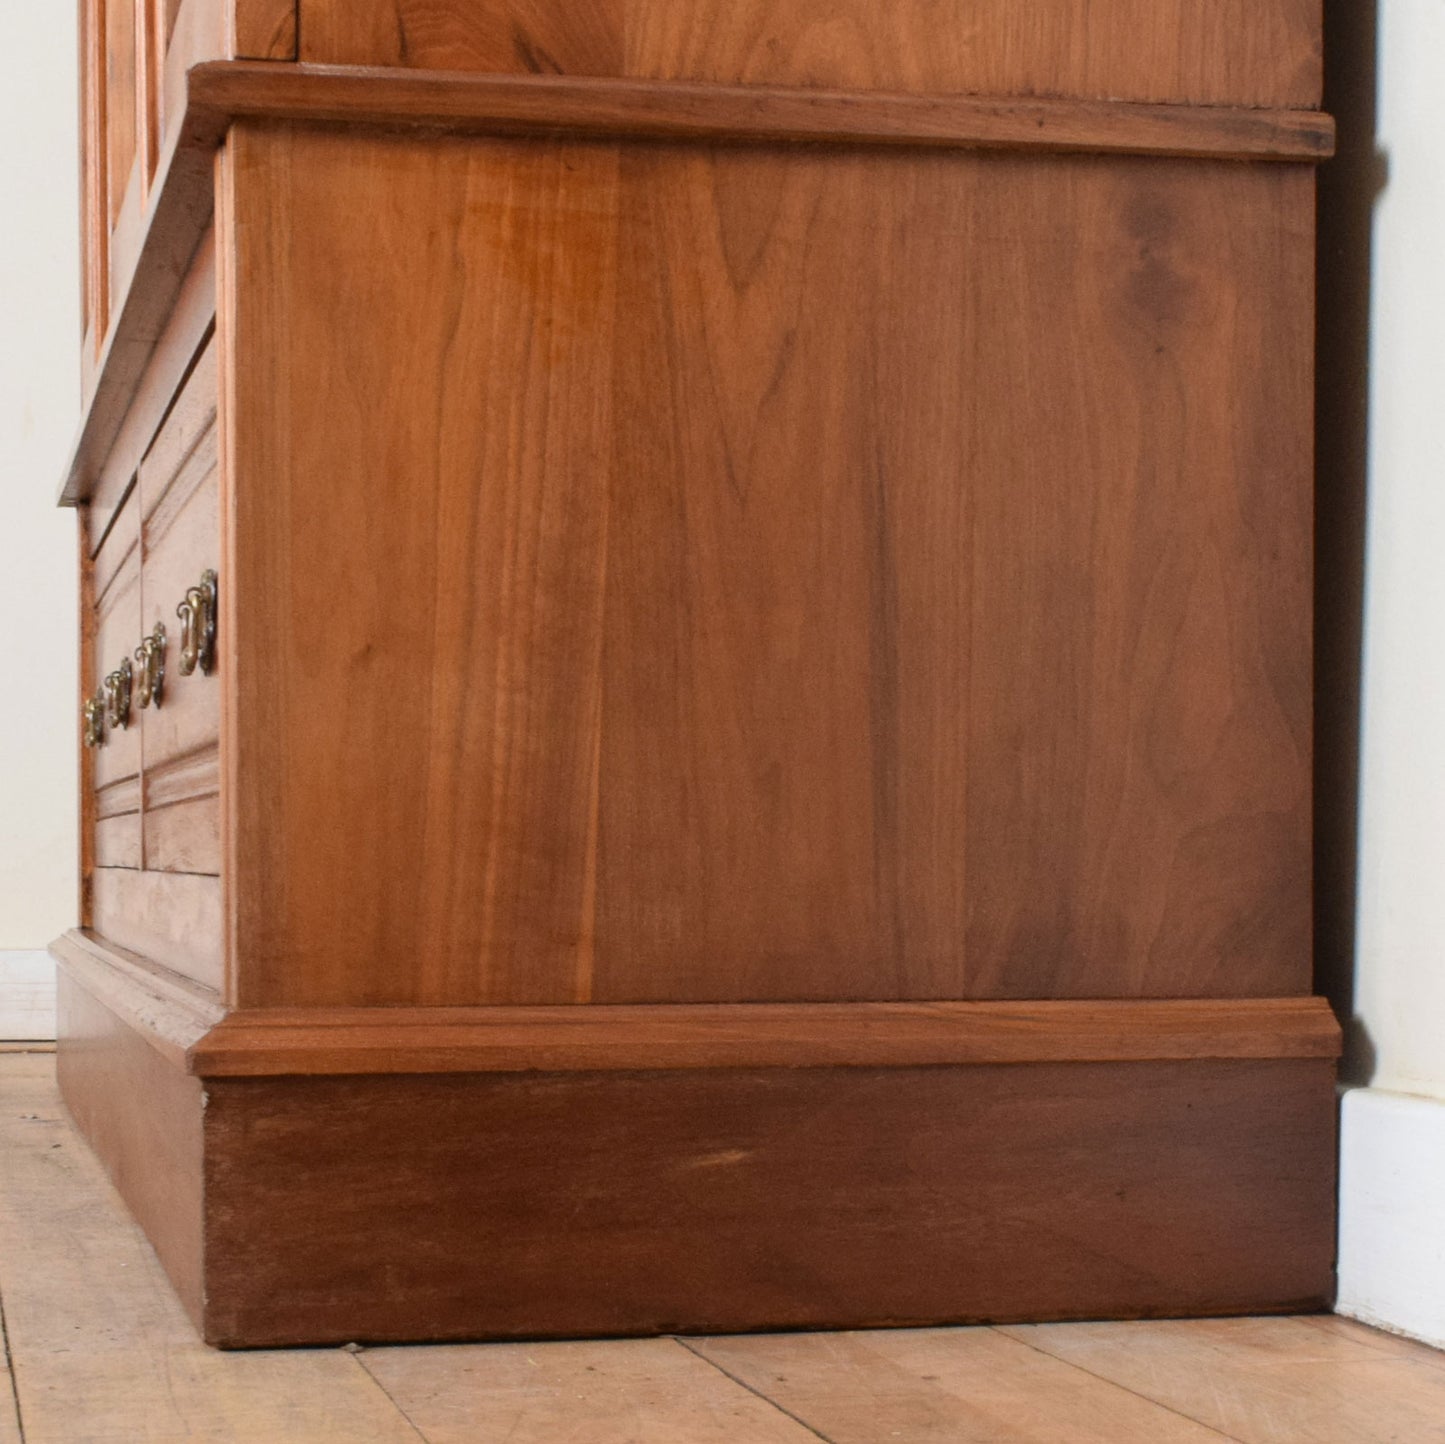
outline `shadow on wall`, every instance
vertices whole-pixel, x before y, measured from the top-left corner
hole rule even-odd
[[[1374,1071],[1373,1047],[1353,1013],[1356,926],[1362,626],[1365,542],[1372,211],[1387,178],[1387,159],[1376,150],[1378,0],[1324,0],[1325,106],[1338,125],[1338,153],[1319,172],[1316,470],[1317,476],[1315,730],[1315,988],[1329,998],[1347,1031],[1341,1081],[1366,1084]]]

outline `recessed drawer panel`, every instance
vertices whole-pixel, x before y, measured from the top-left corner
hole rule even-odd
[[[141,561],[138,540],[137,506],[133,493],[117,511],[114,521],[96,553],[93,564],[94,632],[87,696],[101,705],[103,744],[93,749],[92,783],[101,797],[118,784],[138,778],[142,758],[139,721],[133,698],[133,653],[140,637],[141,595]],[[119,816],[125,810],[115,801],[113,792],[108,815]],[[132,812],[139,812],[139,790],[136,786]]]
[[[219,991],[223,980],[220,878],[161,872],[97,868],[92,881],[92,927],[110,941]]]
[[[143,554],[142,629],[151,634],[158,625],[166,627],[166,676],[160,706],[147,710],[143,735],[145,786],[144,852],[147,869],[210,873],[219,871],[218,742],[220,688],[216,669],[198,665],[188,674],[182,674],[183,627],[177,607],[219,564],[219,489],[216,417],[218,385],[214,340],[202,354],[140,467],[139,484]]]

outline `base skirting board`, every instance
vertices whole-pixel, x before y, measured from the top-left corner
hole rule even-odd
[[[1338,1313],[1445,1348],[1445,1100],[1356,1087],[1342,1098]]]
[[[45,951],[0,950],[0,1042],[17,1041],[48,1041],[56,1037],[56,988],[54,959]]]
[[[88,935],[62,939],[60,1077],[66,1101],[153,1243],[207,1339],[222,1346],[630,1334],[1318,1310],[1333,1299],[1335,1153],[1334,1023],[1314,1002],[703,1006],[636,1009],[261,1010],[222,1017],[214,1001]]]

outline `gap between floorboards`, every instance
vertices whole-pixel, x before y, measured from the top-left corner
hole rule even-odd
[[[836,1444],[829,1436],[821,1432],[807,1420],[725,1368],[707,1355],[694,1348],[686,1337],[674,1335],[673,1340],[685,1349],[694,1357],[700,1359],[732,1382],[785,1416],[825,1444]]]

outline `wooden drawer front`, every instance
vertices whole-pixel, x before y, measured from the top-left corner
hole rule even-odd
[[[107,676],[131,659],[140,635],[141,597],[141,567],[137,507],[133,493],[116,513],[115,519],[96,552],[93,563],[92,579],[95,613],[88,686],[91,697],[103,695]],[[98,817],[115,817],[126,810],[115,800],[134,784],[135,806],[128,810],[139,811],[138,778],[142,761],[139,719],[133,708],[126,728],[105,724],[105,744],[93,751],[92,782],[98,793]]]
[[[102,533],[112,513],[89,513],[90,549],[94,554],[92,577],[94,608],[87,686],[90,697],[103,697],[106,677],[130,657],[140,625],[140,552],[138,542],[138,512],[133,493],[115,510],[113,523]],[[141,818],[140,735],[134,715],[126,729],[104,722],[105,745],[91,752],[90,784],[94,788],[92,857],[95,867],[136,869],[141,866]]]
[[[206,571],[219,569],[219,510],[216,418],[218,389],[216,347],[213,339],[204,350],[140,467],[138,490],[144,556],[141,629],[148,634],[159,622],[168,629],[167,670],[161,707],[146,710],[142,735],[145,780],[144,839],[145,866],[151,870],[208,873],[219,872],[218,758],[219,684],[216,672],[180,675],[180,627],[176,607]]]
[[[90,751],[95,800],[89,923],[103,938],[218,990],[223,980],[219,833],[218,680],[214,671],[180,674],[181,629],[176,606],[219,560],[218,473],[216,439],[217,370],[214,343],[207,343],[152,441],[99,546],[90,538],[95,613],[91,668],[94,690],[128,657],[138,673],[137,648],[158,622],[166,627],[165,675],[160,703],[141,708],[138,685],[133,688],[129,727],[106,725],[103,745]],[[112,513],[103,509],[90,515],[97,532]]]
[[[92,880],[92,927],[107,940],[219,991],[223,985],[221,894],[219,877],[97,867]]]

